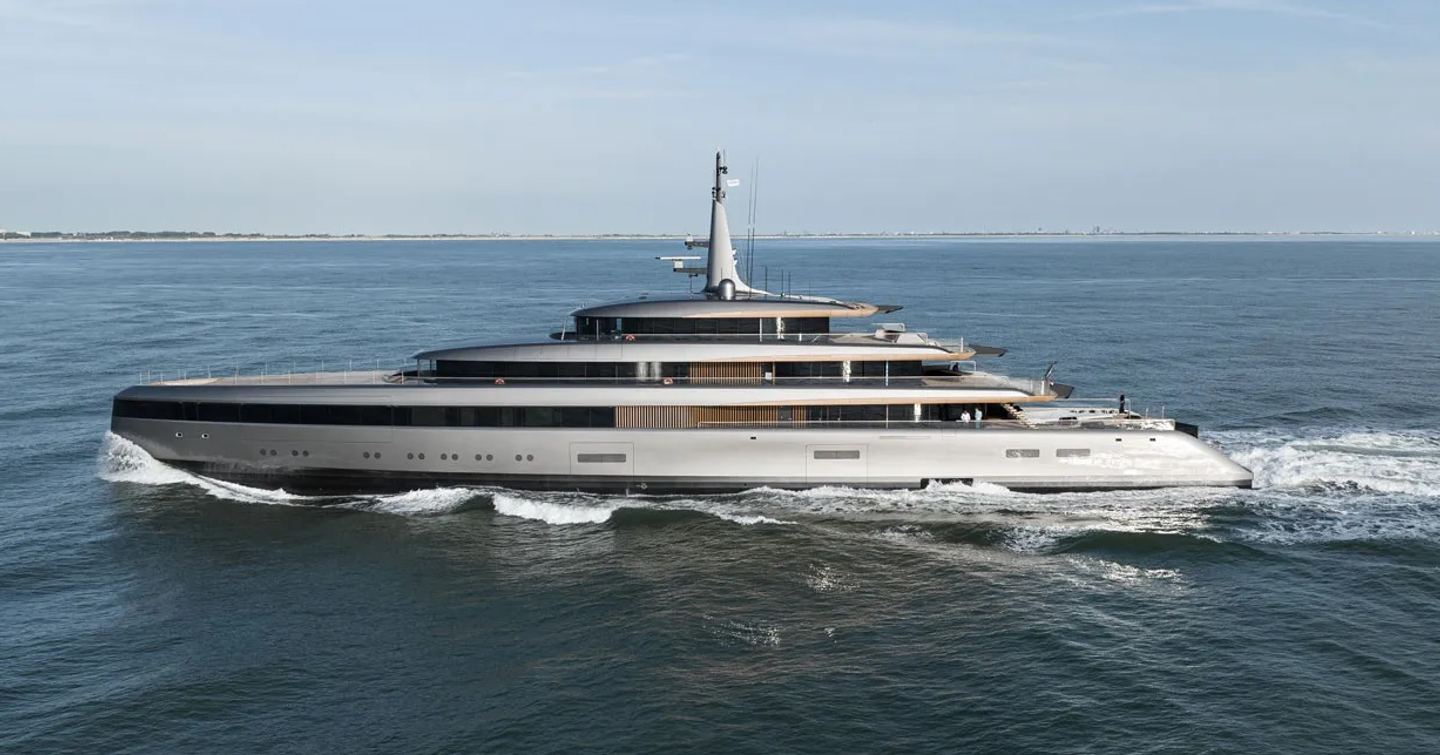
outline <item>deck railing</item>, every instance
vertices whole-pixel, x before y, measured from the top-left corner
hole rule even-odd
[[[146,370],[139,373],[140,383],[195,384],[215,383],[252,385],[361,384],[482,386],[563,384],[570,385],[616,385],[732,387],[784,387],[821,386],[837,388],[892,387],[945,389],[949,388],[1014,390],[1029,396],[1053,395],[1053,386],[1042,378],[1017,377],[978,372],[958,374],[914,376],[795,376],[720,377],[706,376],[643,377],[573,377],[543,376],[467,377],[443,376],[412,368],[388,369],[378,362],[361,363],[352,361],[342,363],[339,369],[330,368],[333,363],[320,361],[314,371],[300,371],[301,363],[263,363],[243,372],[238,366],[225,369],[206,368],[168,371]]]
[[[199,384],[221,381],[232,384],[263,385],[307,384],[380,384],[391,382],[389,378],[402,373],[409,367],[413,373],[414,362],[410,360],[397,363],[393,360],[365,360],[265,362],[242,366],[235,365],[219,368],[209,366],[196,369],[156,370],[142,370],[139,374],[140,384]]]
[[[1111,416],[1106,418],[1093,418],[1080,422],[1040,422],[1009,419],[988,419],[965,421],[916,420],[808,420],[738,421],[702,421],[697,424],[700,428],[723,429],[911,429],[964,431],[1062,429],[1110,429],[1167,431],[1175,429],[1175,420],[1149,417],[1131,417]]]
[[[1041,378],[1016,377],[986,373],[971,373],[960,375],[900,376],[844,376],[752,377],[745,378],[733,377],[686,376],[662,377],[453,377],[411,372],[392,376],[388,382],[471,385],[584,384],[601,384],[722,387],[727,386],[750,387],[787,387],[816,385],[840,388],[846,387],[984,388],[1013,390],[1032,396],[1051,394],[1051,384]]]
[[[989,419],[966,421],[941,421],[937,420],[813,421],[804,420],[765,422],[700,422],[701,427],[757,428],[762,427],[783,428],[870,429],[927,429],[964,431],[1054,429],[1092,429],[1173,430],[1175,421],[1171,419],[1111,416],[1107,418],[1096,418],[1080,422],[1040,422],[1011,419]]]
[[[631,334],[609,333],[577,335],[576,331],[559,331],[550,334],[550,339],[583,342],[678,342],[683,341],[815,343],[831,343],[846,339],[854,340],[863,339],[889,344],[937,346],[958,352],[966,350],[965,340],[948,344],[932,339],[924,332],[910,331],[875,330],[871,331],[842,331],[810,333],[658,334]]]

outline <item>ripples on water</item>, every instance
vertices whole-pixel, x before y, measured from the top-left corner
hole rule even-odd
[[[164,465],[103,430],[109,397],[141,368],[199,368],[243,353],[258,363],[400,355],[441,341],[532,333],[576,303],[561,286],[526,292],[516,283],[556,266],[587,276],[595,299],[624,295],[636,282],[606,271],[654,256],[619,244],[145,246],[0,249],[0,295],[13,354],[10,400],[0,407],[6,529],[0,533],[0,750],[646,750],[1333,751],[1433,752],[1440,737],[1433,711],[1440,687],[1440,414],[1429,403],[1439,382],[1440,262],[1429,244],[1152,242],[1141,244],[795,243],[771,255],[830,255],[815,288],[907,303],[915,327],[1016,348],[998,366],[1021,373],[1057,356],[1086,396],[1144,392],[1206,426],[1205,436],[1256,472],[1257,489],[1029,495],[990,486],[941,485],[918,491],[756,490],[721,497],[631,497],[452,487],[373,496],[307,497],[205,479]],[[21,380],[20,364],[67,365],[49,382]],[[857,292],[854,275],[881,258],[890,263]],[[668,277],[639,275],[640,286],[674,288]]]

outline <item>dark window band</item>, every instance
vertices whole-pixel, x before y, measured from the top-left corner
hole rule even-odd
[[[387,426],[489,427],[615,427],[615,411],[613,407],[453,407],[342,405],[246,404],[210,402],[180,402],[115,399],[112,416],[129,418],[276,424]]]

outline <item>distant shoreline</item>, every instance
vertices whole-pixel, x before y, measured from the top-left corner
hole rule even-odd
[[[635,241],[647,240],[682,241],[690,237],[684,234],[434,234],[341,235],[315,234],[294,235],[276,234],[148,233],[144,232],[64,233],[48,232],[29,236],[7,233],[0,237],[0,243],[31,243],[280,242],[312,241],[317,242],[353,241],[360,242],[411,241],[570,241],[596,240]],[[1276,238],[1332,237],[1399,238],[1440,238],[1440,231],[1414,232],[1385,231],[1363,232],[1331,231],[1267,232],[1237,231],[1189,232],[1155,231],[1123,232],[952,232],[930,233],[802,233],[758,234],[755,238],[765,240],[801,239],[919,239],[1030,238],[1237,237]]]

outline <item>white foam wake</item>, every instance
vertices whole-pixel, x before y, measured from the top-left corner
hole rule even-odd
[[[344,503],[344,507],[357,510],[401,516],[437,516],[456,512],[479,494],[478,490],[463,487],[420,489],[392,495],[363,496],[360,500]]]
[[[1355,488],[1386,494],[1400,494],[1433,498],[1440,497],[1440,432],[1355,430],[1337,433],[1320,433],[1298,436],[1267,432],[1216,433],[1217,438],[1238,462],[1253,470],[1257,487],[1267,489]]]
[[[760,524],[785,525],[794,525],[796,521],[784,520],[758,514],[743,514],[729,513],[722,511],[708,512],[721,519],[732,523],[746,526]]]
[[[205,478],[165,464],[155,459],[132,441],[108,432],[103,440],[98,463],[98,474],[102,479],[111,482],[159,486],[181,484],[193,486],[216,498],[240,502],[288,505],[300,505],[312,499],[288,493],[282,489],[269,490]]]
[[[1255,472],[1257,490],[1245,499],[1245,506],[1255,517],[1255,522],[1241,526],[1241,539],[1276,544],[1302,544],[1319,542],[1440,539],[1440,431],[1349,429],[1289,434],[1272,431],[1216,433],[1217,439],[1234,458]]]
[[[589,505],[577,503],[562,503],[517,496],[496,492],[491,495],[495,512],[505,516],[540,521],[554,525],[585,524],[596,524],[606,522],[618,507],[611,505]]]
[[[218,499],[248,503],[283,505],[333,505],[342,508],[403,516],[432,516],[453,512],[475,497],[476,491],[465,488],[441,488],[416,490],[396,495],[372,495],[345,497],[296,495],[281,489],[264,489],[204,477],[171,466],[159,461],[128,439],[107,432],[100,451],[98,475],[105,481],[155,486],[188,485]]]

